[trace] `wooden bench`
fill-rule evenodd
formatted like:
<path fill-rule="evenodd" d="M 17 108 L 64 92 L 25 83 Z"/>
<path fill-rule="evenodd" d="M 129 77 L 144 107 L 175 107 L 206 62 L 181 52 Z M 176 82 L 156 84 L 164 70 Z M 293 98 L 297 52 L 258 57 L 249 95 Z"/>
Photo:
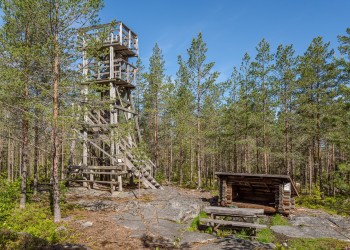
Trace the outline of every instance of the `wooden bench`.
<path fill-rule="evenodd" d="M 227 225 L 232 226 L 236 228 L 249 228 L 257 230 L 267 228 L 267 226 L 265 225 L 250 223 L 245 222 L 231 221 L 222 220 L 210 219 L 202 218 L 199 220 L 203 223 L 211 225 L 216 225 L 218 226 L 223 225 Z"/>
<path fill-rule="evenodd" d="M 237 217 L 244 216 L 262 216 L 264 215 L 264 211 L 263 209 L 259 209 L 239 208 L 219 207 L 211 206 L 207 206 L 202 210 L 208 214 L 214 215 L 218 215 L 237 216 Z"/>
<path fill-rule="evenodd" d="M 235 228 L 248 228 L 258 230 L 266 228 L 268 226 L 259 224 L 258 221 L 259 217 L 264 217 L 264 210 L 262 209 L 237 208 L 219 207 L 210 206 L 203 209 L 206 214 L 210 216 L 210 218 L 203 218 L 199 221 L 206 224 L 206 225 L 213 226 L 215 230 L 220 226 L 223 225 L 231 226 Z M 239 218 L 243 220 L 243 222 L 239 221 L 231 220 L 216 219 L 216 216 L 219 216 L 235 218 Z M 254 222 L 252 223 L 247 221 L 248 218 Z"/>

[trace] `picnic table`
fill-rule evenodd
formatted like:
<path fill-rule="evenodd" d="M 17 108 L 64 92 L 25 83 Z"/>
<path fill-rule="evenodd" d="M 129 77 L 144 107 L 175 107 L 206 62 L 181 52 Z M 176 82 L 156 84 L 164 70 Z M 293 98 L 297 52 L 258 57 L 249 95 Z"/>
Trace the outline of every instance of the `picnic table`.
<path fill-rule="evenodd" d="M 264 217 L 264 210 L 262 209 L 238 208 L 222 207 L 207 206 L 202 210 L 211 218 L 201 218 L 199 221 L 207 225 L 214 227 L 214 230 L 217 230 L 218 227 L 222 225 L 231 226 L 234 228 L 246 228 L 250 229 L 257 230 L 263 229 L 267 227 L 266 225 L 259 224 L 259 217 Z M 227 218 L 228 217 L 233 219 L 231 220 L 219 219 L 215 218 L 218 216 L 223 217 Z M 243 221 L 237 221 L 237 218 L 241 219 Z"/>

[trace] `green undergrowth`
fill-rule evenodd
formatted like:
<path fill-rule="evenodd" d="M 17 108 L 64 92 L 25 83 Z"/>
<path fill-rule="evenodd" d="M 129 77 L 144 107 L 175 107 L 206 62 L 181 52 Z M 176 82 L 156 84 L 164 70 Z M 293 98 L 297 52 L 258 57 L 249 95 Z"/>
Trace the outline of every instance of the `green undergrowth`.
<path fill-rule="evenodd" d="M 67 241 L 70 233 L 63 223 L 54 223 L 51 205 L 51 196 L 50 192 L 45 192 L 34 196 L 31 190 L 28 187 L 28 193 L 26 205 L 24 209 L 19 209 L 20 187 L 20 179 L 13 182 L 9 182 L 4 178 L 0 178 L 0 249 L 37 249 L 54 244 Z M 64 202 L 64 196 L 66 189 L 61 184 L 62 210 L 63 214 L 70 206 Z"/>
<path fill-rule="evenodd" d="M 270 221 L 271 226 L 286 225 L 288 225 L 289 224 L 287 219 L 283 216 L 279 214 L 277 214 L 271 217 L 271 223 Z"/>
<path fill-rule="evenodd" d="M 277 214 L 269 218 L 268 225 L 268 227 L 264 229 L 260 230 L 256 233 L 256 235 L 255 239 L 260 242 L 265 243 L 273 243 L 277 244 L 279 243 L 276 237 L 272 231 L 271 232 L 270 226 L 287 225 L 288 225 L 288 220 L 283 216 L 279 214 Z"/>
<path fill-rule="evenodd" d="M 304 249 L 313 250 L 337 250 L 350 249 L 350 243 L 334 239 L 323 238 L 313 239 L 305 239 L 299 238 L 301 239 L 294 239 L 288 240 L 288 249 L 297 250 L 306 250 Z"/>
<path fill-rule="evenodd" d="M 20 181 L 18 180 L 11 182 L 8 181 L 4 178 L 0 178 L 0 224 L 6 220 L 11 214 L 18 204 L 19 199 L 20 195 Z"/>
<path fill-rule="evenodd" d="M 350 214 L 350 201 L 349 197 L 345 196 L 328 196 L 324 197 L 319 193 L 313 193 L 315 194 L 307 195 L 303 195 L 297 198 L 296 200 L 296 204 L 303 207 L 322 210 L 329 213 L 333 214 L 337 214 L 349 216 Z"/>
<path fill-rule="evenodd" d="M 195 232 L 193 231 L 198 231 L 199 229 L 200 223 L 200 219 L 203 218 L 208 218 L 207 214 L 205 212 L 201 211 L 192 221 L 189 228 L 188 227 L 188 231 Z"/>

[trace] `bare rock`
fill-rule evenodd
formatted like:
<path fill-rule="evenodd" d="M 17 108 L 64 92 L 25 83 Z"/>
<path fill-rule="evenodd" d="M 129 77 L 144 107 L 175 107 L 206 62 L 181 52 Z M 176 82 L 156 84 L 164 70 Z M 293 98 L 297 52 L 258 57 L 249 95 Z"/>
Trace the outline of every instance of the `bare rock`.
<path fill-rule="evenodd" d="M 207 243 L 213 241 L 217 239 L 218 238 L 210 234 L 205 233 L 193 232 L 184 232 L 179 240 L 183 243 L 191 244 L 196 243 Z"/>
<path fill-rule="evenodd" d="M 83 228 L 90 227 L 93 225 L 93 222 L 89 221 L 87 221 L 81 224 L 81 225 Z"/>

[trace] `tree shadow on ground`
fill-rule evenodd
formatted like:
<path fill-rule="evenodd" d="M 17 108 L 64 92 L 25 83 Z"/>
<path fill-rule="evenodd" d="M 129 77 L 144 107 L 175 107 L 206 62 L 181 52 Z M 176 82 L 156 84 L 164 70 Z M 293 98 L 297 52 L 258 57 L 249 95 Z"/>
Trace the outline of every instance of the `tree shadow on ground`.
<path fill-rule="evenodd" d="M 214 242 L 215 246 L 220 246 L 220 249 L 225 250 L 247 250 L 251 249 L 258 250 L 256 249 L 263 250 L 274 249 L 274 247 L 261 243 L 237 238 L 233 236 L 229 236 L 218 240 L 215 243 Z M 216 248 L 213 245 L 212 249 Z"/>
<path fill-rule="evenodd" d="M 27 233 L 15 232 L 5 229 L 0 229 L 0 249 L 5 249 L 28 250 L 61 250 L 65 249 L 66 250 L 88 250 L 87 246 L 76 244 L 52 244 L 46 240 L 32 235 Z"/>
<path fill-rule="evenodd" d="M 214 196 L 210 198 L 202 198 L 200 199 L 204 202 L 208 202 L 210 205 L 211 206 L 217 206 L 218 204 L 218 196 Z"/>

